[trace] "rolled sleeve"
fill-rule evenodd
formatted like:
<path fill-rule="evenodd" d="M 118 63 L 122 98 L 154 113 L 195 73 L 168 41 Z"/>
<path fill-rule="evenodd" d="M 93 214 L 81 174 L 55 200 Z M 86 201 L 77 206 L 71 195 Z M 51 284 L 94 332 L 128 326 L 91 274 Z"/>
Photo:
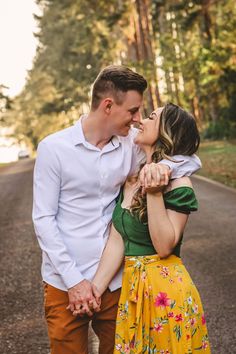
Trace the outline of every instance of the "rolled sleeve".
<path fill-rule="evenodd" d="M 45 252 L 53 265 L 56 271 L 61 277 L 67 289 L 68 289 L 78 283 L 84 278 L 76 262 L 71 258 L 62 236 L 58 228 L 56 218 L 60 195 L 60 164 L 55 153 L 50 145 L 43 141 L 39 144 L 34 171 L 33 211 L 33 221 L 36 235 L 40 246 L 43 252 Z"/>
<path fill-rule="evenodd" d="M 190 176 L 198 171 L 202 166 L 201 162 L 198 156 L 194 154 L 195 155 L 189 156 L 177 155 L 173 156 L 173 160 L 177 161 L 175 162 L 165 159 L 161 160 L 160 164 L 161 163 L 167 165 L 171 170 L 171 179 L 179 178 L 185 176 Z"/>

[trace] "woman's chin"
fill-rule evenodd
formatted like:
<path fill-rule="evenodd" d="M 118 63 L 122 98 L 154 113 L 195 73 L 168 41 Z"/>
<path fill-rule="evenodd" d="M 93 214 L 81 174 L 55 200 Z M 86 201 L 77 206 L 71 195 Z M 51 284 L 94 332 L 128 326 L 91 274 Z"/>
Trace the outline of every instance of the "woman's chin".
<path fill-rule="evenodd" d="M 142 139 L 139 139 L 137 136 L 134 140 L 134 143 L 139 146 L 143 151 L 144 149 L 144 145 Z"/>
<path fill-rule="evenodd" d="M 140 140 L 138 134 L 134 139 L 134 143 L 137 145 L 140 145 Z"/>
<path fill-rule="evenodd" d="M 138 145 L 140 145 L 142 142 L 142 133 L 143 132 L 139 131 L 134 139 L 134 143 Z"/>

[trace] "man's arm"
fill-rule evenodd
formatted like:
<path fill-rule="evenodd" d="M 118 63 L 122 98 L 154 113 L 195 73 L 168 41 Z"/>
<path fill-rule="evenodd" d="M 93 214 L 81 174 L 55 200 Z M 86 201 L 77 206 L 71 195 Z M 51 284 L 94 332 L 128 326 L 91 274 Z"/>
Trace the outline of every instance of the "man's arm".
<path fill-rule="evenodd" d="M 70 255 L 58 228 L 56 218 L 58 207 L 60 193 L 61 175 L 61 167 L 56 155 L 53 151 L 52 146 L 48 146 L 47 142 L 40 142 L 38 149 L 38 153 L 35 165 L 34 174 L 34 188 L 33 211 L 33 220 L 36 233 L 40 247 L 48 256 L 56 271 L 61 277 L 68 291 L 68 297 L 69 307 L 72 311 L 80 308 L 82 304 L 89 314 L 87 302 L 94 300 L 93 291 L 91 283 L 84 278 L 79 268 L 74 259 Z"/>
<path fill-rule="evenodd" d="M 164 176 L 165 182 L 168 178 L 173 179 L 185 176 L 190 176 L 194 173 L 198 171 L 202 166 L 201 162 L 197 155 L 193 154 L 192 156 L 176 155 L 171 157 L 175 162 L 165 159 L 161 160 L 158 164 L 161 166 L 154 168 L 153 166 L 149 166 L 146 170 L 142 170 L 140 175 L 141 179 L 141 183 L 146 186 L 151 184 L 151 181 L 159 185 L 158 183 L 160 180 L 160 170 Z M 145 159 L 146 159 L 144 151 L 136 144 L 134 143 L 134 139 L 139 130 L 132 128 L 131 132 L 130 132 L 132 148 L 132 159 L 131 166 L 129 174 L 130 176 L 135 175 L 139 172 L 139 167 L 141 163 L 145 163 Z M 146 179 L 146 177 L 146 171 L 148 175 Z M 167 169 L 166 167 L 167 165 L 169 169 Z M 169 175 L 169 171 L 171 172 Z"/>
<path fill-rule="evenodd" d="M 147 192 L 147 188 L 153 188 L 167 185 L 169 180 L 170 179 L 174 179 L 186 176 L 190 176 L 199 169 L 201 168 L 201 162 L 199 158 L 195 155 L 189 156 L 176 155 L 172 157 L 175 162 L 165 159 L 162 160 L 158 163 L 150 163 L 145 165 L 140 172 L 139 176 L 141 184 Z"/>
<path fill-rule="evenodd" d="M 34 170 L 33 213 L 33 219 L 35 230 L 41 249 L 47 254 L 55 269 L 61 277 L 67 289 L 72 287 L 84 279 L 75 261 L 71 257 L 66 247 L 57 225 L 56 216 L 58 211 L 58 207 L 60 191 L 60 164 L 51 146 L 49 146 L 44 142 L 39 144 L 37 157 Z"/>
<path fill-rule="evenodd" d="M 174 162 L 166 159 L 161 160 L 160 163 L 161 164 L 167 165 L 171 170 L 171 179 L 179 178 L 185 176 L 190 176 L 199 170 L 202 166 L 201 162 L 198 156 L 194 154 L 194 155 L 190 156 L 178 155 L 173 156 L 172 159 L 178 162 Z"/>

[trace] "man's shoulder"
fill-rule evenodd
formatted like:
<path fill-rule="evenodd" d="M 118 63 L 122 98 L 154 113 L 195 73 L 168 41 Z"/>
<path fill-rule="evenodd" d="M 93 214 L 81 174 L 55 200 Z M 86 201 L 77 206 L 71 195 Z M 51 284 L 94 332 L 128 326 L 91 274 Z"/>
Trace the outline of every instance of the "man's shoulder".
<path fill-rule="evenodd" d="M 63 145 L 64 142 L 70 140 L 70 133 L 73 128 L 73 126 L 71 126 L 64 129 L 51 134 L 47 136 L 40 141 L 40 145 L 54 145 L 56 144 Z"/>

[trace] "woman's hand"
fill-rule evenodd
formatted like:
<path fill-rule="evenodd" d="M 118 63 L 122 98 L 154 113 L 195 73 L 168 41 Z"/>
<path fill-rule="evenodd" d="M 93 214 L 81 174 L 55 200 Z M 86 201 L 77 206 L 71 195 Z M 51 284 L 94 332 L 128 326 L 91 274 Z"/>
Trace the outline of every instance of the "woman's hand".
<path fill-rule="evenodd" d="M 140 182 L 143 188 L 143 192 L 155 193 L 160 192 L 168 185 L 171 172 L 170 168 L 166 165 L 159 163 L 151 163 L 145 165 L 140 172 L 139 176 Z"/>
<path fill-rule="evenodd" d="M 86 302 L 85 302 L 78 308 L 73 311 L 72 311 L 74 316 L 80 315 L 79 316 L 81 317 L 85 315 L 86 314 L 91 317 L 94 312 L 99 312 L 101 308 L 101 296 L 102 294 L 98 289 L 95 284 L 91 283 L 91 286 L 93 297 L 92 299 Z"/>

